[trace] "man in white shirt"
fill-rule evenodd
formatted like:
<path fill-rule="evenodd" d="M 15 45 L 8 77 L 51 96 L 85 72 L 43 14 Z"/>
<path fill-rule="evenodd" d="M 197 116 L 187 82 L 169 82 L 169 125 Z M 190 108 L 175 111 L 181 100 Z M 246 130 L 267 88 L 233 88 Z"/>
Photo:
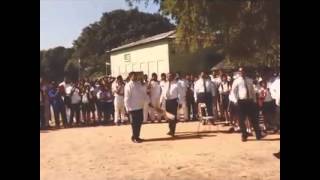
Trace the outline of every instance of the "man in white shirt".
<path fill-rule="evenodd" d="M 116 81 L 112 83 L 112 90 L 114 97 L 114 106 L 115 110 L 114 115 L 114 123 L 118 125 L 120 125 L 120 120 L 122 124 L 123 123 L 124 123 L 125 112 L 124 107 L 124 87 L 125 85 L 123 81 L 122 76 L 118 76 L 116 79 Z"/>
<path fill-rule="evenodd" d="M 255 131 L 257 141 L 258 139 L 259 141 L 263 137 L 259 126 L 257 105 L 255 103 L 256 99 L 256 95 L 253 86 L 253 80 L 247 77 L 245 77 L 245 73 L 243 69 L 241 67 L 240 72 L 240 77 L 234 80 L 233 84 L 232 85 L 231 91 L 234 95 L 235 101 L 238 106 L 239 110 L 239 121 L 240 129 L 242 133 L 242 140 L 243 142 L 247 141 L 248 133 L 246 129 L 247 129 L 245 123 L 246 118 L 248 117 L 252 124 Z"/>
<path fill-rule="evenodd" d="M 277 77 L 275 81 L 274 81 L 270 87 L 270 90 L 272 98 L 275 99 L 276 109 L 275 118 L 275 122 L 280 130 L 280 74 L 279 77 Z M 274 157 L 275 155 L 279 160 L 280 158 L 280 150 L 278 153 L 274 153 Z"/>
<path fill-rule="evenodd" d="M 213 100 L 216 95 L 216 88 L 214 84 L 209 78 L 207 73 L 205 72 L 201 72 L 200 77 L 195 83 L 194 86 L 194 97 L 197 104 L 200 103 L 205 103 L 208 115 L 209 116 L 213 116 L 213 109 L 212 104 L 213 106 Z M 203 112 L 198 112 L 203 114 L 205 113 Z M 214 124 L 214 122 L 212 119 L 212 124 Z"/>
<path fill-rule="evenodd" d="M 183 112 L 184 121 L 186 121 L 190 120 L 188 114 L 189 114 L 188 111 L 187 103 L 186 99 L 186 95 L 188 88 L 188 83 L 186 79 L 185 80 L 185 76 L 179 73 L 179 77 L 177 82 L 179 83 L 181 88 L 182 88 L 182 98 L 181 100 L 182 108 L 181 108 Z M 178 114 L 180 114 L 179 111 Z"/>
<path fill-rule="evenodd" d="M 70 98 L 71 91 L 73 86 L 67 78 L 64 78 L 64 81 L 59 84 L 59 88 L 60 86 L 64 91 L 64 96 L 63 96 L 66 109 L 66 112 L 67 116 L 69 122 L 70 120 L 69 118 L 71 106 L 71 96 Z"/>
<path fill-rule="evenodd" d="M 142 142 L 142 139 L 140 139 L 140 133 L 141 127 L 143 120 L 143 111 L 144 105 L 147 100 L 147 95 L 141 83 L 138 79 L 137 75 L 139 75 L 135 72 L 131 72 L 129 75 L 130 77 L 130 81 L 125 85 L 124 92 L 124 104 L 127 111 L 129 115 L 129 118 L 131 122 L 132 130 L 132 135 L 131 139 L 134 143 L 138 143 Z"/>
<path fill-rule="evenodd" d="M 197 110 L 196 103 L 194 97 L 194 82 L 193 75 L 186 75 L 187 85 L 187 90 L 186 97 L 188 113 L 188 119 L 196 120 L 197 114 L 198 113 Z M 191 111 L 192 113 L 192 118 L 191 115 Z"/>
<path fill-rule="evenodd" d="M 220 70 L 218 71 L 213 71 L 211 78 L 212 83 L 214 84 L 215 92 L 215 96 L 213 98 L 213 114 L 216 120 L 219 116 L 219 112 L 220 110 L 220 115 L 222 114 L 221 111 L 219 93 L 218 88 L 220 85 L 222 81 L 220 75 L 222 75 L 222 71 Z"/>
<path fill-rule="evenodd" d="M 272 97 L 275 101 L 276 106 L 275 121 L 276 125 L 277 123 L 278 128 L 280 128 L 280 77 L 278 77 L 273 83 L 270 88 L 270 92 Z"/>
<path fill-rule="evenodd" d="M 174 115 L 174 119 L 169 120 L 169 132 L 166 134 L 173 137 L 175 134 L 176 125 L 177 121 L 177 113 L 178 107 L 181 108 L 181 103 L 183 93 L 180 84 L 178 83 L 174 80 L 175 78 L 173 73 L 168 73 L 167 77 L 168 81 L 165 83 L 164 88 L 161 95 L 161 99 L 160 101 L 165 103 L 165 107 L 166 111 Z"/>
<path fill-rule="evenodd" d="M 156 73 L 152 73 L 152 78 L 149 83 L 149 93 L 150 99 L 152 106 L 152 107 L 149 107 L 149 113 L 151 121 L 152 123 L 155 119 L 155 114 L 157 113 L 155 109 L 156 108 L 160 108 L 160 104 L 161 88 L 159 82 L 157 78 L 157 74 Z M 161 116 L 160 118 L 158 113 L 158 120 L 161 120 Z M 153 106 L 155 108 L 152 108 Z"/>

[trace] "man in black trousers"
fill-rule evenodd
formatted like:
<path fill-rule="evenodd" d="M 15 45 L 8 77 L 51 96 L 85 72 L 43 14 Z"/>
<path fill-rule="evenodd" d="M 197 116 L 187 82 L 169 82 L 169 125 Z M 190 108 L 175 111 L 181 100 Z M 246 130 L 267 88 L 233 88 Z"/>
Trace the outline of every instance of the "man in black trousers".
<path fill-rule="evenodd" d="M 191 79 L 191 75 L 186 75 L 187 85 L 186 100 L 188 111 L 188 119 L 196 120 L 197 116 L 197 107 L 194 96 L 194 83 L 192 77 Z M 190 117 L 191 115 L 191 109 L 192 111 L 192 118 Z"/>
<path fill-rule="evenodd" d="M 235 80 L 234 81 L 232 85 L 231 92 L 232 90 L 234 95 L 235 93 L 235 98 L 237 102 L 239 109 L 239 121 L 240 129 L 242 133 L 242 140 L 243 142 L 247 141 L 248 133 L 246 130 L 247 128 L 245 124 L 245 121 L 247 117 L 251 122 L 255 131 L 256 139 L 259 140 L 264 137 L 263 136 L 259 126 L 258 114 L 258 110 L 256 105 L 255 102 L 256 101 L 255 94 L 253 86 L 253 80 L 250 78 L 246 77 L 245 72 L 242 67 L 239 69 L 240 77 Z"/>
<path fill-rule="evenodd" d="M 125 107 L 129 115 L 129 118 L 131 122 L 132 130 L 132 135 L 131 140 L 135 143 L 141 143 L 142 139 L 140 137 L 140 133 L 141 127 L 143 120 L 143 112 L 144 102 L 148 100 L 147 95 L 138 77 L 138 73 L 136 72 L 132 72 L 129 74 L 130 80 L 125 86 L 124 93 L 124 101 Z"/>
<path fill-rule="evenodd" d="M 197 103 L 205 103 L 208 115 L 212 117 L 211 119 L 211 123 L 214 124 L 213 117 L 213 100 L 216 95 L 216 89 L 215 84 L 210 81 L 209 77 L 207 72 L 201 72 L 199 80 L 196 81 L 194 85 L 194 97 Z M 201 112 L 202 115 L 206 114 L 204 113 L 206 112 Z"/>
<path fill-rule="evenodd" d="M 180 85 L 180 84 L 175 81 L 175 75 L 172 73 L 168 73 L 167 77 L 168 81 L 166 83 L 165 81 L 164 87 L 162 93 L 160 102 L 164 102 L 166 111 L 174 115 L 174 119 L 171 119 L 168 121 L 169 125 L 169 132 L 166 134 L 173 137 L 175 134 L 176 125 L 177 121 L 177 111 L 178 107 L 181 108 L 182 93 L 182 89 Z M 162 100 L 163 98 L 164 100 L 164 101 Z"/>

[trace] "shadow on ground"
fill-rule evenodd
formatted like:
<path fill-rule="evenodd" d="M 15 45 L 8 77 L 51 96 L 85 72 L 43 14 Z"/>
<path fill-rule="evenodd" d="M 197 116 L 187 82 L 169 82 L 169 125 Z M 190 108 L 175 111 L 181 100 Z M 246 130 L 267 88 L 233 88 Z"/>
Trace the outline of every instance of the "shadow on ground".
<path fill-rule="evenodd" d="M 204 137 L 213 137 L 217 135 L 206 135 L 189 133 L 190 134 L 177 135 L 173 137 L 159 138 L 144 139 L 144 142 L 148 142 L 163 141 L 173 141 L 177 140 L 194 139 L 202 139 Z"/>

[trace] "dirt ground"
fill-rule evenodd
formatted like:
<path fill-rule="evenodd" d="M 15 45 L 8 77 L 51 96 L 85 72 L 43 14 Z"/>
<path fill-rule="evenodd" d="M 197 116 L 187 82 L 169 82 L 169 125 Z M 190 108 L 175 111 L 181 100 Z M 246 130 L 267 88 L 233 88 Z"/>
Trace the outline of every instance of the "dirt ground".
<path fill-rule="evenodd" d="M 280 160 L 272 155 L 280 150 L 280 135 L 269 135 L 264 139 L 260 141 L 256 141 L 254 137 L 249 137 L 248 142 L 241 142 L 241 136 L 237 133 L 229 134 L 224 132 L 229 127 L 206 125 L 208 126 L 200 126 L 200 134 L 197 133 L 199 122 L 177 123 L 176 138 L 169 137 L 166 133 L 168 132 L 168 123 L 144 124 L 141 131 L 141 137 L 147 141 L 139 144 L 132 143 L 130 139 L 131 135 L 131 129 L 130 125 L 117 126 L 106 126 L 79 128 L 65 129 L 45 131 L 40 131 L 40 174 L 41 180 L 161 180 L 192 180 L 196 179 L 203 180 L 280 180 Z"/>

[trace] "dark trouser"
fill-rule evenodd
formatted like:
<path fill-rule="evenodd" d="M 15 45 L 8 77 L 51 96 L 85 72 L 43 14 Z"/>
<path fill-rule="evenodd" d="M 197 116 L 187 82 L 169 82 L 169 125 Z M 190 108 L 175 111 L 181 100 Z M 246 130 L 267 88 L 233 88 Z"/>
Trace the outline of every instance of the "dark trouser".
<path fill-rule="evenodd" d="M 64 102 L 66 106 L 66 108 L 71 108 L 71 97 L 69 96 L 65 96 L 64 98 Z"/>
<path fill-rule="evenodd" d="M 200 103 L 205 103 L 206 105 L 208 116 L 213 116 L 212 97 L 211 93 L 201 93 L 197 94 L 197 104 Z M 202 112 L 201 112 L 203 116 L 206 113 Z"/>
<path fill-rule="evenodd" d="M 174 134 L 175 132 L 177 119 L 177 115 L 178 103 L 177 99 L 173 99 L 169 100 L 166 100 L 166 111 L 174 115 L 175 117 L 175 119 L 173 120 L 170 119 L 168 122 L 169 122 L 169 127 L 170 133 Z"/>
<path fill-rule="evenodd" d="M 227 111 L 228 110 L 229 100 L 229 94 L 221 94 L 220 96 L 221 100 L 220 98 L 221 106 L 221 113 L 223 111 Z"/>
<path fill-rule="evenodd" d="M 143 109 L 139 109 L 141 110 L 129 111 L 129 117 L 131 121 L 132 131 L 132 136 L 135 140 L 136 139 L 140 138 L 140 133 L 141 127 L 143 120 Z"/>
<path fill-rule="evenodd" d="M 110 116 L 112 113 L 112 108 L 113 102 L 101 102 L 101 106 L 103 113 L 105 123 L 110 120 Z"/>
<path fill-rule="evenodd" d="M 238 100 L 239 114 L 239 123 L 240 129 L 242 133 L 242 137 L 247 138 L 248 136 L 248 134 L 246 130 L 246 126 L 245 123 L 246 117 L 248 117 L 252 124 L 255 132 L 256 134 L 256 138 L 260 138 L 261 136 L 261 131 L 259 126 L 258 113 L 258 108 L 256 104 L 251 100 Z"/>
<path fill-rule="evenodd" d="M 239 115 L 239 111 L 238 104 L 237 106 L 234 102 L 230 101 L 229 100 L 229 105 L 228 110 L 230 113 L 230 117 L 231 123 L 235 124 L 233 125 L 238 125 L 239 123 L 238 124 Z"/>
<path fill-rule="evenodd" d="M 101 121 L 102 117 L 102 113 L 103 111 L 102 108 L 103 110 L 102 106 L 102 102 L 98 100 L 96 102 L 97 110 L 98 120 Z"/>
<path fill-rule="evenodd" d="M 84 122 L 88 123 L 90 120 L 90 104 L 88 103 L 82 103 L 82 113 L 83 117 L 82 115 Z"/>
<path fill-rule="evenodd" d="M 55 124 L 58 128 L 60 125 L 60 115 L 61 113 L 63 125 L 66 126 L 67 124 L 66 112 L 65 105 L 55 105 L 54 107 L 53 105 L 54 115 L 55 120 Z"/>
<path fill-rule="evenodd" d="M 278 128 L 280 129 L 280 106 L 276 106 L 275 115 L 275 122 Z"/>
<path fill-rule="evenodd" d="M 269 101 L 271 102 L 264 102 L 263 105 L 262 110 L 263 116 L 265 120 L 265 125 L 267 128 L 270 127 L 276 126 L 275 121 L 274 123 L 275 111 L 275 106 L 274 101 Z"/>
<path fill-rule="evenodd" d="M 80 124 L 80 103 L 76 104 L 71 104 L 70 120 L 70 126 L 73 122 L 74 113 L 75 115 L 77 124 Z"/>
<path fill-rule="evenodd" d="M 189 119 L 191 119 L 191 108 L 192 110 L 192 118 L 195 119 L 197 115 L 198 111 L 197 113 L 197 108 L 194 97 L 191 95 L 192 96 L 188 96 L 187 99 L 188 116 Z"/>
<path fill-rule="evenodd" d="M 96 103 L 95 100 L 90 100 L 89 103 L 89 110 L 92 114 L 92 116 L 95 121 L 96 117 L 95 119 L 95 114 L 96 108 L 95 107 Z"/>
<path fill-rule="evenodd" d="M 40 122 L 42 129 L 45 125 L 45 116 L 44 105 L 40 105 Z"/>

